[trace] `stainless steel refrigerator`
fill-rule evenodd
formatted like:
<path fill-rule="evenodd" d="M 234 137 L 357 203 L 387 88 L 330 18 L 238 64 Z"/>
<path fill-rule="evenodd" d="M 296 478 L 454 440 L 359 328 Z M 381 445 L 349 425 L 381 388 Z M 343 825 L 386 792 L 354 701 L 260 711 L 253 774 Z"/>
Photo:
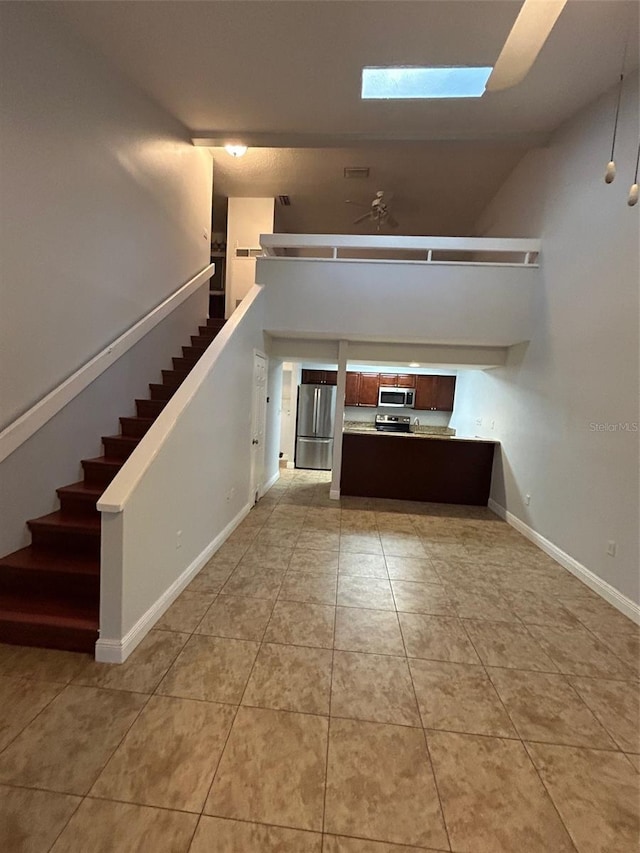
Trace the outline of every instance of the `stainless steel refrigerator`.
<path fill-rule="evenodd" d="M 298 390 L 298 408 L 296 434 L 296 447 L 295 464 L 296 468 L 323 470 L 330 470 L 332 465 L 334 419 L 335 415 L 336 386 L 302 384 Z"/>

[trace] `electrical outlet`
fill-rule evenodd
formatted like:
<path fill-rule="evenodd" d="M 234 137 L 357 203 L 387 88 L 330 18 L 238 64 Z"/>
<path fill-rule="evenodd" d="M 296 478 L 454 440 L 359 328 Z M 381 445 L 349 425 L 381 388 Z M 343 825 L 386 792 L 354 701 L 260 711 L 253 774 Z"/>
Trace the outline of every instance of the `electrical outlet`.
<path fill-rule="evenodd" d="M 609 540 L 607 544 L 607 555 L 614 557 L 616 556 L 617 548 L 617 544 L 614 540 Z"/>
<path fill-rule="evenodd" d="M 182 532 L 183 531 L 179 530 L 176 533 L 176 549 L 180 549 L 182 546 Z"/>
<path fill-rule="evenodd" d="M 526 506 L 529 506 L 530 504 L 531 498 L 530 494 L 526 494 L 524 498 L 524 502 Z"/>

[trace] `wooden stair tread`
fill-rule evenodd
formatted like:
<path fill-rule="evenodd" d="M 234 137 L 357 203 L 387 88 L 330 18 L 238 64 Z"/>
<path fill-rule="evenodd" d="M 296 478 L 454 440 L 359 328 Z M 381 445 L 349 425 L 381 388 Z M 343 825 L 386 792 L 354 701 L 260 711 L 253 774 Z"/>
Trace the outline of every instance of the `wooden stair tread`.
<path fill-rule="evenodd" d="M 109 467 L 116 466 L 121 467 L 124 463 L 125 460 L 106 456 L 97 457 L 85 459 L 83 458 L 82 463 L 87 463 L 92 465 Z"/>
<path fill-rule="evenodd" d="M 70 494 L 87 497 L 87 499 L 95 497 L 96 503 L 104 491 L 104 489 L 98 486 L 87 485 L 84 481 L 80 481 L 59 488 L 55 490 L 59 496 L 63 494 Z"/>
<path fill-rule="evenodd" d="M 14 568 L 29 572 L 48 572 L 55 573 L 64 572 L 69 574 L 86 575 L 99 575 L 100 567 L 99 558 L 82 554 L 64 553 L 55 550 L 41 549 L 31 546 L 27 546 L 0 559 L 0 576 L 2 567 Z"/>
<path fill-rule="evenodd" d="M 65 514 L 59 510 L 52 513 L 34 519 L 30 519 L 27 523 L 30 528 L 35 527 L 47 527 L 99 536 L 101 528 L 101 519 L 100 515 L 95 516 L 85 515 L 72 516 Z"/>
<path fill-rule="evenodd" d="M 3 603 L 0 607 L 0 622 L 5 622 L 42 625 L 54 628 L 91 630 L 98 631 L 99 621 L 97 612 L 93 615 L 86 613 L 50 613 L 42 612 L 36 609 L 16 609 L 16 603 L 9 603 L 7 607 Z"/>

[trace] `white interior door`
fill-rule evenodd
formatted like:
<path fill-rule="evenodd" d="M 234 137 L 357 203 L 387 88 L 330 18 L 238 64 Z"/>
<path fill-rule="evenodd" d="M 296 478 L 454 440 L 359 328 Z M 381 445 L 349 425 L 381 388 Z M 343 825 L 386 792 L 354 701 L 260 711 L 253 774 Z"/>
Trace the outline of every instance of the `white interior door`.
<path fill-rule="evenodd" d="M 264 479 L 265 439 L 267 387 L 267 357 L 260 353 L 254 351 L 253 390 L 252 410 L 251 449 L 251 483 L 250 499 L 253 503 L 261 496 Z"/>

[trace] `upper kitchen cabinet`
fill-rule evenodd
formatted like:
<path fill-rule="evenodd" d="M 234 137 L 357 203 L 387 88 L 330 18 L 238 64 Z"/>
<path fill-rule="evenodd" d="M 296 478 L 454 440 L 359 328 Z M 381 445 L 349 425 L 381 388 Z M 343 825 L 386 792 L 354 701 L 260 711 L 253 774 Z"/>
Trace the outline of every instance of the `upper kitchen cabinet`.
<path fill-rule="evenodd" d="M 318 384 L 337 385 L 337 371 L 315 370 L 302 369 L 301 384 Z"/>
<path fill-rule="evenodd" d="M 417 375 L 415 379 L 416 383 L 415 409 L 437 411 L 444 411 L 449 412 L 453 411 L 456 378 L 451 376 Z"/>
<path fill-rule="evenodd" d="M 378 393 L 380 382 L 380 375 L 376 373 L 360 373 L 359 404 L 360 406 L 377 407 L 378 403 Z"/>
<path fill-rule="evenodd" d="M 410 374 L 399 374 L 397 377 L 397 387 L 404 388 L 416 388 L 416 375 Z"/>
<path fill-rule="evenodd" d="M 360 384 L 361 374 L 356 372 L 347 372 L 346 376 L 345 397 L 345 406 L 358 406 L 359 402 Z"/>

